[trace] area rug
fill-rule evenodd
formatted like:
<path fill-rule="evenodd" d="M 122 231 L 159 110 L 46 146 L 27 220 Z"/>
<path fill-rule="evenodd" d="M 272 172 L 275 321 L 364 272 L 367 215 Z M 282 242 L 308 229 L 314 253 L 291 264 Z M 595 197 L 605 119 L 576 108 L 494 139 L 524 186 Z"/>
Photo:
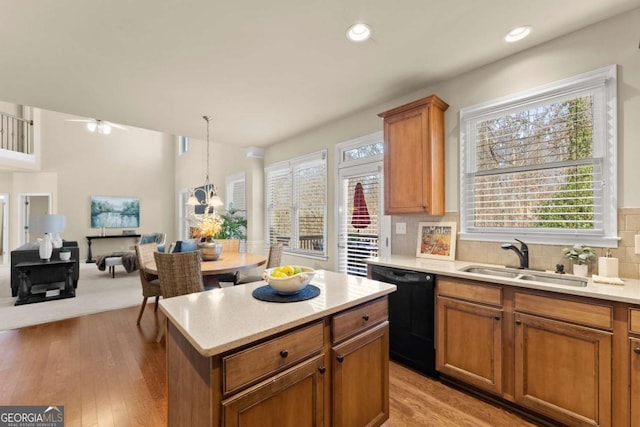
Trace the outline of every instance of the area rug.
<path fill-rule="evenodd" d="M 106 271 L 99 271 L 96 265 L 81 262 L 78 285 L 75 298 L 56 300 L 18 306 L 13 306 L 17 298 L 11 297 L 10 280 L 10 264 L 0 264 L 0 331 L 43 323 L 105 311 L 123 308 L 141 304 L 142 300 L 142 291 L 138 272 L 126 273 L 123 268 L 116 269 L 115 279 Z"/>

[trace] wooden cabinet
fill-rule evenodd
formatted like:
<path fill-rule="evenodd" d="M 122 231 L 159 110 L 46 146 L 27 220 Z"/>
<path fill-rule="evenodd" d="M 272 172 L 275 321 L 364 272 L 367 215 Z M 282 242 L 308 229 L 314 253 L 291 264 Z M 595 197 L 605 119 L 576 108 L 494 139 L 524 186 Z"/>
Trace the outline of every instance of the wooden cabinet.
<path fill-rule="evenodd" d="M 333 342 L 331 353 L 333 379 L 333 415 L 332 426 L 337 427 L 362 426 L 380 426 L 389 418 L 389 342 L 388 303 L 386 298 L 334 316 L 332 320 Z"/>
<path fill-rule="evenodd" d="M 226 427 L 253 426 L 265 426 L 265 420 L 275 419 L 279 427 L 324 426 L 324 374 L 326 369 L 324 365 L 324 355 L 320 355 L 308 361 L 301 363 L 269 380 L 236 395 L 222 402 L 223 410 L 223 420 L 222 425 Z"/>
<path fill-rule="evenodd" d="M 438 331 L 437 336 L 436 367 L 441 373 L 495 394 L 502 394 L 502 316 L 500 288 L 477 284 L 467 281 L 459 281 L 443 278 L 437 282 L 437 319 Z M 486 305 L 493 302 L 496 306 Z"/>
<path fill-rule="evenodd" d="M 570 425 L 585 426 L 610 426 L 612 421 L 611 411 L 612 379 L 612 324 L 613 310 L 611 306 L 590 303 L 569 299 L 517 292 L 514 299 L 515 323 L 515 399 L 517 403 Z"/>
<path fill-rule="evenodd" d="M 630 375 L 630 411 L 631 427 L 640 427 L 640 339 L 634 338 L 629 339 Z"/>
<path fill-rule="evenodd" d="M 445 207 L 444 192 L 445 147 L 444 142 L 444 113 L 449 106 L 437 96 L 433 95 L 378 114 L 384 121 L 384 136 L 385 214 L 422 213 L 433 215 L 443 215 Z"/>
<path fill-rule="evenodd" d="M 357 426 L 380 426 L 389 418 L 389 367 L 388 304 L 386 296 L 337 313 L 328 315 L 308 324 L 232 348 L 224 352 L 208 357 L 201 355 L 171 321 L 167 325 L 167 371 L 169 379 L 168 422 L 169 426 L 260 427 L 267 425 L 288 427 Z"/>

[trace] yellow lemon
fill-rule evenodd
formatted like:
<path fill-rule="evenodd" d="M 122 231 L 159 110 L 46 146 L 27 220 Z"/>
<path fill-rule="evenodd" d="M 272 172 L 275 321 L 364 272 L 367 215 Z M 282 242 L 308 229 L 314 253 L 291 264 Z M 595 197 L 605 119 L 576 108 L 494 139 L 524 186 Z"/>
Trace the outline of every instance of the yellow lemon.
<path fill-rule="evenodd" d="M 286 265 L 282 267 L 281 270 L 287 276 L 292 276 L 294 273 L 294 268 L 290 265 Z"/>
<path fill-rule="evenodd" d="M 275 270 L 271 272 L 271 277 L 278 278 L 284 278 L 288 277 L 284 272 L 276 270 Z"/>

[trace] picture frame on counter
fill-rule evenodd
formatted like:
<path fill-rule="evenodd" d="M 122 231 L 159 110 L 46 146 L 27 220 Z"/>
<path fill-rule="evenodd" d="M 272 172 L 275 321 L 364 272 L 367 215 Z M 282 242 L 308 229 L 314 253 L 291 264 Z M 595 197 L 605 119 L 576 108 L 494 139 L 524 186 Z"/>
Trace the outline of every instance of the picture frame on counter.
<path fill-rule="evenodd" d="M 427 258 L 445 260 L 455 260 L 455 255 L 457 231 L 457 224 L 454 222 L 420 222 L 418 229 L 416 257 L 423 258 Z"/>

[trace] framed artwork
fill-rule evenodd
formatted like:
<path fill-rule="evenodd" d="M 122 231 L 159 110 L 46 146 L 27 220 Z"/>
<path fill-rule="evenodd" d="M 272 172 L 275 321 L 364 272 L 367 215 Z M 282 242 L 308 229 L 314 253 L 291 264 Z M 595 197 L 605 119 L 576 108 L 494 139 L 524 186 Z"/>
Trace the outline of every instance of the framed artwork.
<path fill-rule="evenodd" d="M 419 222 L 417 241 L 417 248 L 416 257 L 446 260 L 455 260 L 456 232 L 457 224 L 454 222 Z"/>
<path fill-rule="evenodd" d="M 91 196 L 91 228 L 138 228 L 140 225 L 140 219 L 139 198 L 134 197 Z"/>

